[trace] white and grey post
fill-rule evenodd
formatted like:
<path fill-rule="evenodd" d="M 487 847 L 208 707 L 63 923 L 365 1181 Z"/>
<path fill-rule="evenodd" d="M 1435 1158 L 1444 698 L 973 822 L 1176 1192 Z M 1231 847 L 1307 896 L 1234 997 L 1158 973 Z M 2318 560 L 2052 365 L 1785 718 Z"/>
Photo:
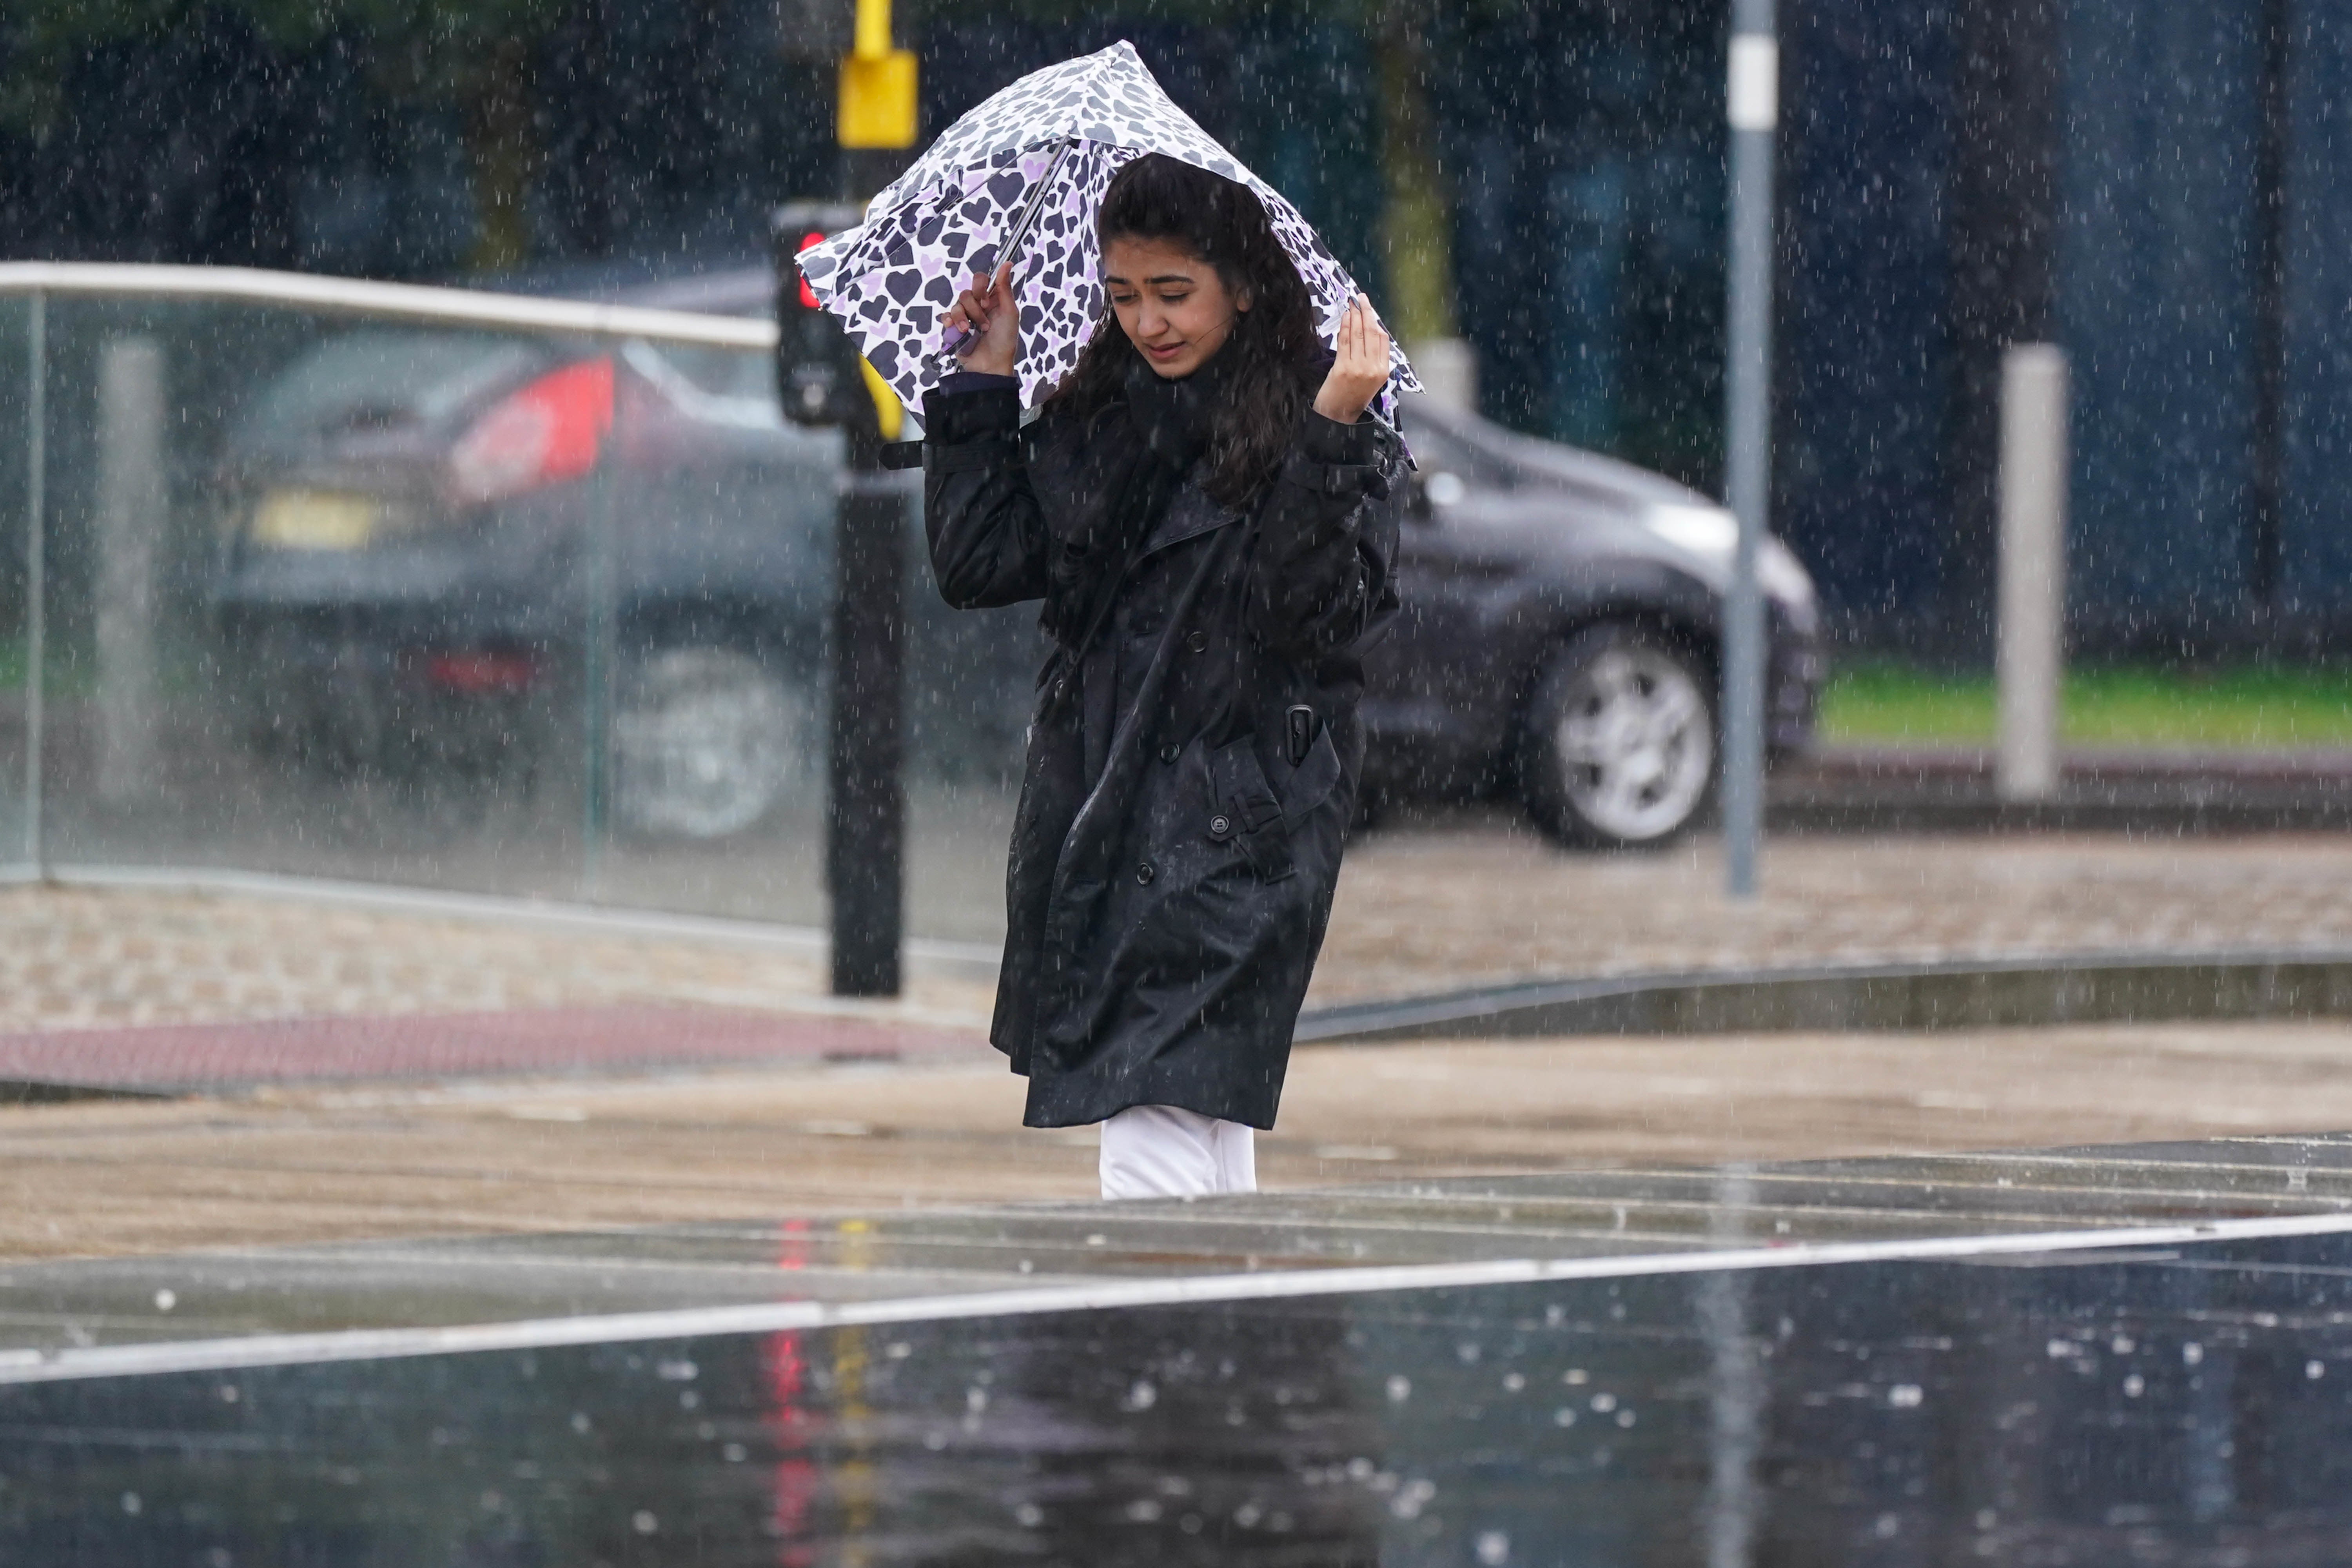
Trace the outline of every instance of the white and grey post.
<path fill-rule="evenodd" d="M 1738 523 L 1731 584 L 1725 612 L 1721 702 L 1723 723 L 1722 793 L 1729 895 L 1742 900 L 1755 896 L 1761 824 L 1765 750 L 1764 710 L 1767 653 L 1764 612 L 1758 584 L 1758 556 L 1768 522 L 1769 483 L 1769 414 L 1773 274 L 1773 181 L 1779 68 L 1773 0 L 1735 0 L 1727 78 L 1730 174 L 1726 401 L 1726 499 Z"/>
<path fill-rule="evenodd" d="M 2049 343 L 2032 343 L 2009 347 L 2002 362 L 1999 481 L 2000 539 L 1996 664 L 1999 693 L 1998 795 L 2006 801 L 2048 801 L 2057 796 L 2060 781 L 2059 735 L 2065 585 L 2068 369 L 2063 351 Z"/>

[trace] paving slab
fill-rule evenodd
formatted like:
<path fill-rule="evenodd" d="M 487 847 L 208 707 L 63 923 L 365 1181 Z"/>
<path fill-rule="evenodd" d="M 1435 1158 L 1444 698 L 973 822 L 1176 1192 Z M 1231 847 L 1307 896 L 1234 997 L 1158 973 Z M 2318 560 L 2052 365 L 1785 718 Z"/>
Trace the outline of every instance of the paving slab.
<path fill-rule="evenodd" d="M 215 1098 L 0 1107 L 0 1259 L 141 1254 L 376 1238 L 563 1231 L 1089 1197 L 1095 1191 L 1096 1131 L 1022 1129 L 1022 1080 L 976 1054 L 830 1062 L 815 1057 L 716 1068 L 261 1087 Z M 1430 1042 L 1297 1049 L 1276 1129 L 1258 1140 L 1261 1180 L 1289 1193 L 1381 1181 L 1838 1156 L 1934 1154 L 2090 1139 L 2173 1140 L 2352 1125 L 2352 1026 L 2336 1021 L 1870 1033 Z"/>

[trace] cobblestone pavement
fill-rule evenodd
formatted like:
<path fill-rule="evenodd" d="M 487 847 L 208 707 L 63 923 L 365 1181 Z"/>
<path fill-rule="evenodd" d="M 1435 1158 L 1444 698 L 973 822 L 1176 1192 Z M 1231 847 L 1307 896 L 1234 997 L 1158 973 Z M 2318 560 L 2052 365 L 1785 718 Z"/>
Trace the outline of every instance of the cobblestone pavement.
<path fill-rule="evenodd" d="M 2048 953 L 2352 948 L 2352 835 L 2134 840 L 2115 837 L 1788 838 L 1768 847 L 1759 900 L 1743 908 L 1723 898 L 1719 851 L 1707 842 L 1654 856 L 1566 854 L 1496 815 L 1369 834 L 1350 850 L 1310 1005 L 1424 993 L 1513 979 Z M 312 1016 L 440 1016 L 639 1005 L 838 1016 L 980 1033 L 992 998 L 988 984 L 918 971 L 906 999 L 846 1005 L 825 996 L 821 964 L 804 955 L 712 940 L 574 932 L 474 919 L 333 907 L 291 900 L 115 889 L 0 889 L 0 1033 Z"/>
<path fill-rule="evenodd" d="M 1769 844 L 1760 870 L 1761 897 L 1744 908 L 1725 899 L 1720 849 L 1706 841 L 1658 855 L 1601 857 L 1570 855 L 1493 817 L 1368 836 L 1350 850 L 1311 1003 L 1429 993 L 1514 979 L 2112 952 L 2205 952 L 2276 949 L 2352 949 L 2352 836 L 2318 834 L 2136 840 L 2116 836 L 1788 837 Z"/>
<path fill-rule="evenodd" d="M 727 942 L 579 932 L 475 919 L 333 907 L 295 899 L 106 888 L 22 886 L 0 890 L 0 1033 L 299 1017 L 433 1016 L 646 1004 L 791 1013 L 833 1013 L 967 1030 L 984 1029 L 992 986 L 918 974 L 900 1002 L 844 1004 L 825 995 L 824 967 L 815 958 Z"/>

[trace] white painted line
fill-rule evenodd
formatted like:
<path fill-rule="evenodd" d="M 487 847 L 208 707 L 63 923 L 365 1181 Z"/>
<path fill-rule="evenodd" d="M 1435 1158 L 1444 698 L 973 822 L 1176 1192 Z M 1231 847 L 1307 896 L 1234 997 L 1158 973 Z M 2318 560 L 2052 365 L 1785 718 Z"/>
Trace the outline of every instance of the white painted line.
<path fill-rule="evenodd" d="M 778 328 L 772 320 L 624 306 L 422 285 L 393 283 L 242 268 L 102 263 L 0 262 L 0 296 L 47 294 L 223 301 L 486 328 L 553 331 L 768 351 L 776 345 Z"/>
<path fill-rule="evenodd" d="M 1128 1310 L 1367 1293 L 1902 1261 L 1949 1261 L 2352 1232 L 2352 1215 L 2328 1215 L 2052 1233 L 1792 1246 L 1627 1257 L 1504 1260 L 1136 1279 L 843 1303 L 790 1302 L 527 1320 L 434 1328 L 395 1328 L 115 1345 L 40 1352 L 38 1363 L 0 1358 L 0 1384 L 290 1366 L 906 1322 L 957 1321 L 1037 1313 Z"/>

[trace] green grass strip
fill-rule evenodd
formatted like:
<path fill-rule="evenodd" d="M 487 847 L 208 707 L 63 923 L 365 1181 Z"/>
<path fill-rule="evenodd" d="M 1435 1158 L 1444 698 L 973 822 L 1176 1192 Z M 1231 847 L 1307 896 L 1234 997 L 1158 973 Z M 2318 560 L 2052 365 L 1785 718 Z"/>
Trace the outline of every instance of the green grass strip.
<path fill-rule="evenodd" d="M 2263 750 L 2352 747 L 2352 667 L 2249 665 L 2197 671 L 2128 665 L 2087 667 L 2070 671 L 2063 686 L 2063 741 L 2084 746 Z M 1991 744 L 1996 733 L 1997 698 L 1991 675 L 1944 673 L 1891 660 L 1848 660 L 1837 667 L 1822 695 L 1820 734 L 1824 742 L 1856 744 Z"/>

